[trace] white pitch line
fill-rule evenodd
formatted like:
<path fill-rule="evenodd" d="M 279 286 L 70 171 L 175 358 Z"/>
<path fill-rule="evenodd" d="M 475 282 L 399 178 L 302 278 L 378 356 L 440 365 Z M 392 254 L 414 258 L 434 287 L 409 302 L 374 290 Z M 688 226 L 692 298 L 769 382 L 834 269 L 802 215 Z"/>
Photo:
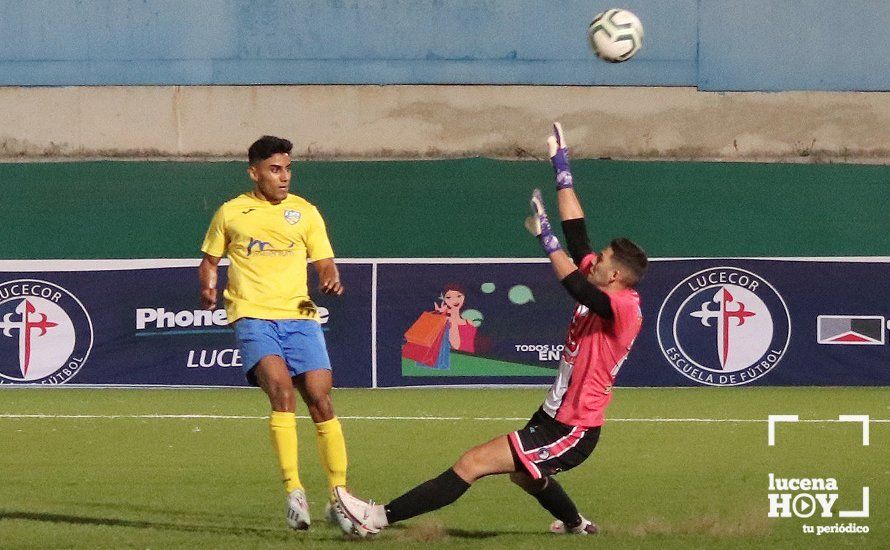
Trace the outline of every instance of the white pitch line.
<path fill-rule="evenodd" d="M 74 415 L 29 414 L 0 414 L 0 418 L 8 418 L 13 419 L 17 418 L 28 419 L 265 419 L 269 416 L 250 416 L 228 415 L 164 415 L 160 414 L 142 415 L 92 415 L 88 414 Z"/>
<path fill-rule="evenodd" d="M 0 414 L 0 418 L 17 419 L 200 419 L 241 420 L 267 420 L 268 416 L 181 414 L 112 415 L 89 415 L 27 414 Z M 526 421 L 528 417 L 456 417 L 434 416 L 337 416 L 345 420 L 404 420 L 427 421 Z M 700 418 L 608 418 L 607 422 L 672 423 L 767 423 L 768 419 L 722 419 Z M 805 423 L 841 423 L 839 419 L 805 419 L 798 422 Z M 869 419 L 873 423 L 890 423 L 890 419 Z M 296 416 L 301 419 L 309 419 L 309 416 Z"/>

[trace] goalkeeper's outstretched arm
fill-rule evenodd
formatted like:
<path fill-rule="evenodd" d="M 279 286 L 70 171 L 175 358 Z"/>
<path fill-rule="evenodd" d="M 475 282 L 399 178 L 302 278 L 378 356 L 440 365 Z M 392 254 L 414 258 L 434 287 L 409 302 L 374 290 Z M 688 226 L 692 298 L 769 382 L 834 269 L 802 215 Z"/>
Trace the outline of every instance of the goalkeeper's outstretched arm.
<path fill-rule="evenodd" d="M 560 123 L 556 122 L 553 125 L 553 135 L 547 139 L 550 159 L 554 170 L 559 212 L 569 253 L 576 264 L 580 264 L 584 257 L 593 251 L 588 238 L 585 224 L 583 211 L 574 189 L 574 184 L 568 157 L 568 147 Z"/>
<path fill-rule="evenodd" d="M 614 317 L 609 296 L 587 280 L 569 256 L 563 251 L 558 239 L 554 234 L 543 204 L 540 190 L 535 189 L 532 195 L 531 204 L 533 212 L 532 216 L 528 217 L 525 224 L 530 233 L 538 238 L 551 263 L 555 273 L 560 281 L 574 299 L 605 319 L 610 319 Z"/>

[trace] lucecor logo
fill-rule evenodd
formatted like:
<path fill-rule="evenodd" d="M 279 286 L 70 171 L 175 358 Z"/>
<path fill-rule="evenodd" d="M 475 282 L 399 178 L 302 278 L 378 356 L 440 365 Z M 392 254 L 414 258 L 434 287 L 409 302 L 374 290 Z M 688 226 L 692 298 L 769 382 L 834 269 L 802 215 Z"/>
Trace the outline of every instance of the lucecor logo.
<path fill-rule="evenodd" d="M 755 273 L 734 267 L 715 267 L 692 274 L 675 286 L 664 301 L 658 314 L 657 329 L 659 343 L 663 353 L 674 368 L 683 375 L 702 384 L 723 386 L 747 384 L 763 376 L 775 368 L 787 350 L 790 339 L 790 317 L 786 304 L 776 289 L 767 281 Z"/>
<path fill-rule="evenodd" d="M 67 382 L 81 370 L 88 358 L 93 342 L 92 322 L 85 307 L 71 292 L 56 284 L 40 280 L 21 279 L 0 283 L 0 383 L 34 383 L 59 384 Z"/>

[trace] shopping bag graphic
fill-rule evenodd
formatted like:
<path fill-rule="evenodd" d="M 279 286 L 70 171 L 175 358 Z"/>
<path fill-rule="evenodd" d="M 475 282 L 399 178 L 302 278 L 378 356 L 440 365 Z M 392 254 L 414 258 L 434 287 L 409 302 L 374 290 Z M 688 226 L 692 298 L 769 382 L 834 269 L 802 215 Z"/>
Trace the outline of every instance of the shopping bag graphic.
<path fill-rule="evenodd" d="M 446 330 L 447 321 L 446 316 L 429 312 L 423 312 L 415 322 L 406 332 L 404 336 L 406 341 L 402 348 L 402 357 L 406 358 L 431 367 L 435 366 L 441 350 L 443 338 Z"/>
<path fill-rule="evenodd" d="M 447 335 L 450 329 L 450 320 L 446 325 L 444 330 L 439 349 L 438 357 L 432 369 L 441 370 L 450 370 L 450 360 L 451 344 Z"/>

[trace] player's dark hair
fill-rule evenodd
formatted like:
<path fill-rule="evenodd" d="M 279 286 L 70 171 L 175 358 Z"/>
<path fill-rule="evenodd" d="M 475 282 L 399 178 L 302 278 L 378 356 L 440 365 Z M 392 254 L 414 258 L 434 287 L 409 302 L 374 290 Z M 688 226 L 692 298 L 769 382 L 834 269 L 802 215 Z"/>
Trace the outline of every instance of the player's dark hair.
<path fill-rule="evenodd" d="M 251 165 L 258 163 L 278 153 L 290 154 L 293 147 L 292 142 L 286 139 L 267 135 L 263 135 L 248 148 L 248 158 Z"/>
<path fill-rule="evenodd" d="M 644 276 L 648 266 L 648 259 L 645 251 L 632 241 L 623 237 L 612 240 L 610 244 L 613 254 L 613 260 L 619 263 L 628 270 L 623 277 L 627 284 L 632 287 L 636 285 Z"/>

